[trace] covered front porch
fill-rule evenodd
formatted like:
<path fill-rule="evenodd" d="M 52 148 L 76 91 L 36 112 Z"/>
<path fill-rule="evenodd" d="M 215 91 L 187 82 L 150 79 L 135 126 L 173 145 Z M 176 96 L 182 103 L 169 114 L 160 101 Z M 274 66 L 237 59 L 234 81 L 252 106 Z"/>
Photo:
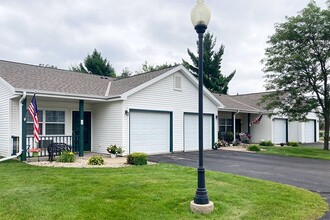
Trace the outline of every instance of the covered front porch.
<path fill-rule="evenodd" d="M 41 157 L 48 156 L 48 146 L 53 143 L 61 143 L 70 146 L 71 151 L 79 153 L 79 156 L 83 156 L 84 151 L 91 151 L 92 135 L 92 103 L 94 102 L 89 101 L 65 98 L 51 97 L 40 94 L 36 94 L 36 96 L 38 107 L 38 113 L 40 133 L 39 135 L 40 139 L 38 143 L 35 140 L 33 133 L 34 122 L 31 116 L 27 110 L 31 101 L 32 95 L 30 94 L 23 99 L 12 99 L 12 108 L 18 107 L 20 106 L 19 126 L 12 126 L 12 134 L 19 133 L 19 135 L 12 135 L 12 155 L 16 155 L 17 153 L 21 153 L 21 160 L 24 161 L 29 157 L 36 156 Z M 15 132 L 16 128 L 20 132 Z M 13 115 L 11 116 L 14 118 L 17 116 Z"/>
<path fill-rule="evenodd" d="M 218 139 L 223 140 L 230 144 L 238 141 L 242 141 L 241 138 L 243 132 L 250 137 L 249 143 L 254 143 L 259 142 L 258 137 L 258 133 L 260 133 L 262 129 L 262 112 L 247 112 L 235 110 L 236 111 L 218 111 L 218 120 L 219 126 Z"/>

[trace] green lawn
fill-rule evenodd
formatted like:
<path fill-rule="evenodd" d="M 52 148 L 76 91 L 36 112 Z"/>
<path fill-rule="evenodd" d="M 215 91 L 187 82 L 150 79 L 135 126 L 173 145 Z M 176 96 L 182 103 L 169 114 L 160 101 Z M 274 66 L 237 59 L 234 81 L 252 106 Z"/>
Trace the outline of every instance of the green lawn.
<path fill-rule="evenodd" d="M 273 147 L 267 146 L 260 146 L 260 148 L 264 150 L 261 151 L 257 153 L 268 154 L 270 154 L 284 156 L 290 156 L 299 157 L 310 158 L 319 159 L 330 160 L 330 151 L 326 151 L 319 148 L 311 147 L 287 147 L 271 146 Z"/>
<path fill-rule="evenodd" d="M 197 177 L 196 169 L 166 164 L 147 166 L 119 168 L 98 168 L 94 169 L 35 167 L 20 162 L 0 162 L 0 219 L 7 219 L 130 219 L 251 219 L 255 220 L 262 219 L 318 219 L 328 208 L 327 203 L 317 194 L 290 186 L 233 175 L 215 172 L 207 171 L 206 176 L 208 193 L 215 206 L 215 211 L 208 215 L 200 215 L 194 214 L 190 211 L 189 204 L 195 194 Z"/>

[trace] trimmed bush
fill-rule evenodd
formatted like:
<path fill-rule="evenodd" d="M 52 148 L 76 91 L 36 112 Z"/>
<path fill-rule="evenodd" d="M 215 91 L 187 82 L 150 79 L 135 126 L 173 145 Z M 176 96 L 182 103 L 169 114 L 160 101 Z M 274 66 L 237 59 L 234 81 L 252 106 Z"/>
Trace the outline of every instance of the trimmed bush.
<path fill-rule="evenodd" d="M 127 156 L 127 163 L 133 165 L 146 165 L 147 163 L 147 154 L 143 153 L 132 153 Z"/>
<path fill-rule="evenodd" d="M 67 163 L 71 163 L 75 161 L 76 159 L 75 154 L 73 152 L 67 151 L 63 151 L 59 157 L 57 158 L 57 162 Z"/>
<path fill-rule="evenodd" d="M 256 145 L 251 145 L 249 146 L 248 146 L 247 150 L 251 151 L 255 151 L 256 152 L 260 151 L 260 148 Z"/>
<path fill-rule="evenodd" d="M 288 142 L 287 145 L 293 147 L 299 147 L 299 143 L 297 142 Z"/>
<path fill-rule="evenodd" d="M 274 144 L 270 141 L 262 141 L 258 144 L 261 146 L 274 146 Z"/>
<path fill-rule="evenodd" d="M 102 156 L 96 155 L 94 157 L 93 155 L 90 159 L 89 157 L 88 164 L 91 165 L 104 165 L 104 158 L 103 160 Z"/>

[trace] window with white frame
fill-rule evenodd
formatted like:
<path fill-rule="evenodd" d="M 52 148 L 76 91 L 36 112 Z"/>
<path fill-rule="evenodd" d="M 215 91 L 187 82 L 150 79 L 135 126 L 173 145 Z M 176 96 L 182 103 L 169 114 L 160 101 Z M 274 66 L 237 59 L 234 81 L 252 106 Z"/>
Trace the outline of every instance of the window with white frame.
<path fill-rule="evenodd" d="M 219 121 L 219 130 L 221 133 L 232 132 L 233 132 L 233 126 L 232 119 L 226 118 L 220 118 Z"/>
<path fill-rule="evenodd" d="M 40 131 L 40 135 L 64 135 L 65 133 L 65 111 L 61 111 L 43 110 L 38 110 L 38 115 Z M 27 122 L 27 135 L 33 135 L 33 120 L 28 111 L 26 116 Z"/>
<path fill-rule="evenodd" d="M 34 125 L 33 119 L 30 114 L 28 110 L 27 109 L 26 116 L 27 131 L 27 135 L 33 135 Z M 40 133 L 41 135 L 43 131 L 42 127 L 43 121 L 43 112 L 42 110 L 38 110 L 38 117 L 39 123 Z"/>
<path fill-rule="evenodd" d="M 65 133 L 65 112 L 63 111 L 50 111 L 46 110 L 45 130 L 45 134 L 48 135 L 64 135 Z"/>

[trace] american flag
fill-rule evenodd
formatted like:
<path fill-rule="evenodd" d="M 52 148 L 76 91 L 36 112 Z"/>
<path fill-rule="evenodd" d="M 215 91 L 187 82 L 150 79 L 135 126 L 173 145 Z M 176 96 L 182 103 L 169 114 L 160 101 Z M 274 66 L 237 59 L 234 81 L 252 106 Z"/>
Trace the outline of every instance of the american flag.
<path fill-rule="evenodd" d="M 263 115 L 261 114 L 260 116 L 256 118 L 251 122 L 250 121 L 250 126 L 252 126 L 252 124 L 259 124 L 261 120 Z"/>
<path fill-rule="evenodd" d="M 40 131 L 39 124 L 38 114 L 37 103 L 35 95 L 34 95 L 29 106 L 29 110 L 30 114 L 33 119 L 34 125 L 34 129 L 33 131 L 35 142 L 38 143 L 40 139 L 39 135 Z"/>

